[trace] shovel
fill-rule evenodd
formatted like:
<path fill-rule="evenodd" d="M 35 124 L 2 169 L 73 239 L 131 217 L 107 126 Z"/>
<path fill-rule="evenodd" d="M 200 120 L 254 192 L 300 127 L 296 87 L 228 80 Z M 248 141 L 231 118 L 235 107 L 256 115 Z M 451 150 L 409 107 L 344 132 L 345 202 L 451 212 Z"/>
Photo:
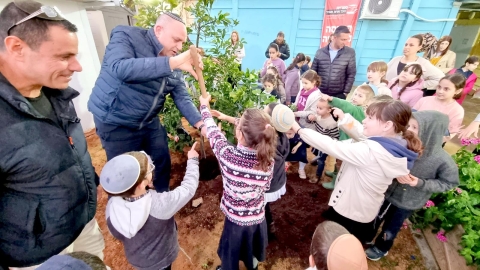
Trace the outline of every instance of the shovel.
<path fill-rule="evenodd" d="M 193 60 L 195 71 L 197 75 L 202 97 L 206 98 L 207 94 L 205 85 L 205 81 L 204 81 L 202 69 L 199 68 L 198 53 L 197 48 L 193 45 L 192 44 L 189 48 L 191 56 Z M 204 159 L 206 158 L 206 154 L 204 146 L 204 139 L 203 134 L 199 131 L 201 136 L 200 140 L 201 148 L 201 158 Z"/>

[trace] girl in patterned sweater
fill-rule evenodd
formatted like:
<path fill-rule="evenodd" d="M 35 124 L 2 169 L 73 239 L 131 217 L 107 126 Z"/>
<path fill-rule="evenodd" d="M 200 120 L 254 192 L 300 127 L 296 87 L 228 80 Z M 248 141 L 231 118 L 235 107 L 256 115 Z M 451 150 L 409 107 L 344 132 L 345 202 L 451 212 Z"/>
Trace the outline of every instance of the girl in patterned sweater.
<path fill-rule="evenodd" d="M 275 149 L 276 151 L 277 134 L 267 113 L 259 109 L 247 109 L 240 118 L 235 121 L 236 125 L 235 134 L 238 142 L 236 146 L 228 142 L 226 138 L 214 122 L 208 106 L 211 96 L 206 98 L 200 97 L 200 110 L 204 124 L 200 127 L 204 135 L 209 139 L 211 147 L 218 160 L 222 174 L 224 191 L 221 200 L 220 208 L 226 217 L 222 234 L 217 252 L 222 264 L 216 269 L 233 270 L 239 269 L 239 260 L 243 261 L 248 270 L 257 269 L 259 261 L 265 260 L 266 248 L 268 241 L 265 217 L 265 193 L 269 188 L 273 173 Z"/>

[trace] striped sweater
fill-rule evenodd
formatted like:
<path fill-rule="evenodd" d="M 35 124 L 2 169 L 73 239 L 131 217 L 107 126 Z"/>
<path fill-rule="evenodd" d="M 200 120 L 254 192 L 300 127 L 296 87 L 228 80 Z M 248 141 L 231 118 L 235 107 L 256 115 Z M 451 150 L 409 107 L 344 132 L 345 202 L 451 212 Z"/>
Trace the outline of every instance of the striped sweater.
<path fill-rule="evenodd" d="M 235 146 L 229 143 L 226 138 L 214 122 L 209 110 L 206 106 L 201 106 L 200 111 L 204 122 L 207 128 L 207 135 L 212 149 L 218 160 L 223 178 L 223 193 L 220 206 L 221 210 L 231 222 L 241 226 L 248 226 L 258 224 L 264 221 L 265 193 L 270 187 L 271 180 L 272 180 L 274 160 L 272 158 L 272 163 L 267 172 L 261 171 L 254 168 L 257 163 L 256 152 L 255 150 L 239 145 Z"/>
<path fill-rule="evenodd" d="M 324 118 L 320 117 L 322 116 L 317 116 L 317 119 L 315 123 L 316 131 L 321 134 L 330 137 L 330 138 L 338 140 L 340 136 L 338 127 L 337 123 L 331 115 L 328 116 L 330 117 Z"/>

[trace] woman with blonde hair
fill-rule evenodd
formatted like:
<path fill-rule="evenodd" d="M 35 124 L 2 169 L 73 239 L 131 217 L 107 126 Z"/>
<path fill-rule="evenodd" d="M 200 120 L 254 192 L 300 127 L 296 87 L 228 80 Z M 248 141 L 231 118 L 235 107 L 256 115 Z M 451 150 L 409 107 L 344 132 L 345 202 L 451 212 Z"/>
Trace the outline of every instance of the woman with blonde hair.
<path fill-rule="evenodd" d="M 231 45 L 230 49 L 231 49 L 233 54 L 236 58 L 235 57 L 235 62 L 239 64 L 239 70 L 241 70 L 242 59 L 245 57 L 245 49 L 243 44 L 241 43 L 240 38 L 238 31 L 234 30 L 233 30 L 231 34 L 231 39 L 230 37 Z"/>

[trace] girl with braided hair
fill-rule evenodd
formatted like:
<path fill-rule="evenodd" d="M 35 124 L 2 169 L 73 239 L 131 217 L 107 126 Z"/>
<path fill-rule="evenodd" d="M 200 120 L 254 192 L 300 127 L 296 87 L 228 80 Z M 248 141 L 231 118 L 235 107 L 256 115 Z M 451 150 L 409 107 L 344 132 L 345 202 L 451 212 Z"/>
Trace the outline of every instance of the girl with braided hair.
<path fill-rule="evenodd" d="M 412 108 L 417 102 L 417 101 L 423 97 L 423 93 L 422 89 L 423 87 L 422 70 L 422 66 L 419 64 L 411 64 L 405 66 L 399 76 L 391 80 L 388 86 L 391 90 L 393 99 L 400 100 L 408 105 Z"/>

